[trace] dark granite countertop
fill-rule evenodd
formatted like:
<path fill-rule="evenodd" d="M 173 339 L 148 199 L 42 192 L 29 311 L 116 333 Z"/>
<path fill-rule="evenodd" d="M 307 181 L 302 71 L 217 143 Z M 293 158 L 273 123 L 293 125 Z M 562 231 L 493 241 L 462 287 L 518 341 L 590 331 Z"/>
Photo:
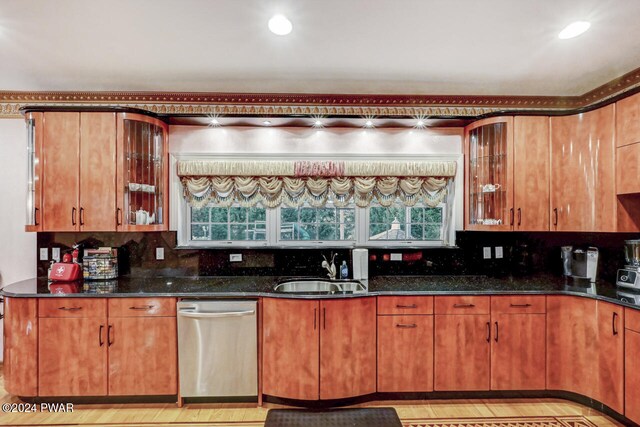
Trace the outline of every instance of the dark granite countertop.
<path fill-rule="evenodd" d="M 640 310 L 640 293 L 622 289 L 604 281 L 581 284 L 570 283 L 561 277 L 546 274 L 526 277 L 513 277 L 495 278 L 484 276 L 379 276 L 362 282 L 368 287 L 368 293 L 321 295 L 312 295 L 277 293 L 272 290 L 276 283 L 292 277 L 272 276 L 177 277 L 120 278 L 112 281 L 49 285 L 46 279 L 32 279 L 14 283 L 6 286 L 0 290 L 0 294 L 10 297 L 164 297 L 219 298 L 255 298 L 263 296 L 293 298 L 332 298 L 357 297 L 379 295 L 435 295 L 458 294 L 492 295 L 519 294 L 563 294 L 589 297 L 622 305 Z"/>

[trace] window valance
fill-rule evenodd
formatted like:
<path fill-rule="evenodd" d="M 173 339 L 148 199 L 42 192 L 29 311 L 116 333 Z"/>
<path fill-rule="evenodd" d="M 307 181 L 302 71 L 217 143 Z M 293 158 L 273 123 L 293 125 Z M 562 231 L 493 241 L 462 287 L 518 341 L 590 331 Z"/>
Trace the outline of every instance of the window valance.
<path fill-rule="evenodd" d="M 436 206 L 445 198 L 448 182 L 455 176 L 456 168 L 455 162 L 314 161 L 236 161 L 184 160 L 178 162 L 178 174 L 183 185 L 185 198 L 193 207 L 200 207 L 212 202 L 220 206 L 229 206 L 235 202 L 243 206 L 253 206 L 260 203 L 267 207 L 276 207 L 283 203 L 289 206 L 300 206 L 306 203 L 316 207 L 325 205 L 329 198 L 337 207 L 347 206 L 352 200 L 358 207 L 366 207 L 374 200 L 384 206 L 389 206 L 398 199 L 410 207 L 421 201 L 429 206 Z"/>

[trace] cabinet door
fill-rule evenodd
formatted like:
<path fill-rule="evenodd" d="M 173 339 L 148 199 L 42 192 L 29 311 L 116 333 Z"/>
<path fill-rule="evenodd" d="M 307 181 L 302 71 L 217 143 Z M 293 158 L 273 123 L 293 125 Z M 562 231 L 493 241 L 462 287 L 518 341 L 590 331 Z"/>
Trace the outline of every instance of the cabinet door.
<path fill-rule="evenodd" d="M 365 298 L 326 300 L 321 301 L 322 321 L 320 336 L 320 399 L 338 399 L 376 393 L 376 301 L 375 297 Z"/>
<path fill-rule="evenodd" d="M 78 198 L 79 188 L 79 165 L 80 113 L 58 112 L 46 112 L 44 116 L 43 166 L 42 187 L 43 231 L 77 231 L 79 226 Z"/>
<path fill-rule="evenodd" d="M 616 145 L 619 147 L 640 142 L 640 94 L 635 94 L 635 95 L 622 99 L 616 103 Z"/>
<path fill-rule="evenodd" d="M 96 318 L 39 318 L 38 345 L 38 362 L 39 396 L 103 396 L 107 394 L 107 364 L 106 319 Z"/>
<path fill-rule="evenodd" d="M 544 116 L 530 117 L 514 117 L 514 206 L 515 212 L 514 229 L 521 231 L 549 231 L 549 181 L 550 177 L 549 162 L 549 118 Z"/>
<path fill-rule="evenodd" d="M 615 231 L 616 223 L 615 166 L 615 134 L 614 130 L 615 108 L 613 104 L 593 111 L 576 115 L 551 118 L 551 230 L 562 231 L 600 231 L 604 232 Z"/>
<path fill-rule="evenodd" d="M 434 390 L 441 391 L 490 390 L 490 315 L 435 315 Z"/>
<path fill-rule="evenodd" d="M 405 316 L 377 316 L 378 329 L 377 353 L 378 359 L 377 392 L 426 392 L 433 391 L 433 316 L 429 315 Z"/>
<path fill-rule="evenodd" d="M 598 301 L 597 306 L 598 340 L 599 357 L 598 362 L 598 380 L 596 393 L 590 396 L 622 414 L 624 407 L 624 308 L 614 304 Z"/>
<path fill-rule="evenodd" d="M 494 326 L 491 348 L 491 390 L 545 390 L 545 370 L 546 364 L 544 352 L 539 351 L 545 346 L 545 330 L 546 318 L 545 314 L 492 314 L 493 328 Z"/>
<path fill-rule="evenodd" d="M 27 154 L 28 162 L 27 167 L 28 173 L 27 214 L 25 231 L 34 232 L 42 231 L 42 165 L 44 160 L 42 156 L 43 150 L 43 112 L 30 112 L 25 114 L 25 118 L 27 130 Z"/>
<path fill-rule="evenodd" d="M 598 344 L 598 328 L 596 314 L 596 300 L 579 297 L 557 296 L 548 296 L 547 301 L 547 390 L 565 390 L 589 396 L 595 396 L 596 380 L 593 374 L 597 369 L 599 349 Z"/>
<path fill-rule="evenodd" d="M 79 222 L 81 231 L 116 231 L 116 118 L 115 113 L 81 113 L 80 118 L 80 185 Z"/>
<path fill-rule="evenodd" d="M 122 318 L 109 318 L 108 344 L 109 350 L 108 376 L 109 382 L 108 395 L 172 395 L 177 394 L 177 346 L 176 317 L 124 317 Z"/>
<path fill-rule="evenodd" d="M 629 330 L 625 330 L 625 415 L 625 416 L 636 423 L 640 424 L 640 369 L 638 369 L 638 361 L 640 358 L 640 333 Z"/>
<path fill-rule="evenodd" d="M 317 400 L 319 396 L 319 306 L 318 300 L 309 300 L 274 298 L 263 298 L 263 324 L 262 328 L 263 338 L 263 394 L 285 398 L 309 400 Z"/>

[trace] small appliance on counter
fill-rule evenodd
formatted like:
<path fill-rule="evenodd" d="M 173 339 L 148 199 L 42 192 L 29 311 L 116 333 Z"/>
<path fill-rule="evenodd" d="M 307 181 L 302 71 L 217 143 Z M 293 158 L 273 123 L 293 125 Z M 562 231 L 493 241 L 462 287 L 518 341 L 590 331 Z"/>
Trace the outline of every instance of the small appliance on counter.
<path fill-rule="evenodd" d="M 102 247 L 97 249 L 88 249 L 84 250 L 83 263 L 83 275 L 85 280 L 107 280 L 116 279 L 118 276 L 118 265 L 117 248 Z"/>
<path fill-rule="evenodd" d="M 616 284 L 621 287 L 634 289 L 640 291 L 640 240 L 626 240 L 624 248 L 625 258 L 626 264 L 623 268 L 618 270 Z"/>
<path fill-rule="evenodd" d="M 594 247 L 582 248 L 574 248 L 571 246 L 563 246 L 561 249 L 564 276 L 579 281 L 588 281 L 592 283 L 596 281 L 597 277 L 597 273 L 599 253 L 598 249 Z"/>

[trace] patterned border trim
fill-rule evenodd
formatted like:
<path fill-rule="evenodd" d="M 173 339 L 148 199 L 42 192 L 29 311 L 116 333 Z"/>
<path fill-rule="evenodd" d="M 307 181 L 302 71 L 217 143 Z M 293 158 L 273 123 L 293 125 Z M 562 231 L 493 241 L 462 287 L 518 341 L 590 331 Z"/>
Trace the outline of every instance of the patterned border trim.
<path fill-rule="evenodd" d="M 274 94 L 159 92 L 32 92 L 0 91 L 0 117 L 19 117 L 19 108 L 30 105 L 65 107 L 130 107 L 166 115 L 207 115 L 212 114 L 238 116 L 360 116 L 405 117 L 430 116 L 474 117 L 507 110 L 514 112 L 555 111 L 563 112 L 590 106 L 640 88 L 640 67 L 581 96 L 565 97 L 539 96 L 471 96 L 425 95 L 327 94 Z"/>

